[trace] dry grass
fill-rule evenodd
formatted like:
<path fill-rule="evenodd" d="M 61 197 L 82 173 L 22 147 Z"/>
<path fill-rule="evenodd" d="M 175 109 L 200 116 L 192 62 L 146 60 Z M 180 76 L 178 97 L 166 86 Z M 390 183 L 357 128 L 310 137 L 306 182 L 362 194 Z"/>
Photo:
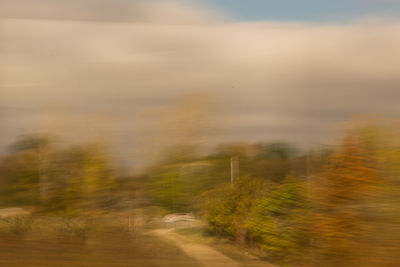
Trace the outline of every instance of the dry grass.
<path fill-rule="evenodd" d="M 0 220 L 0 266 L 32 267 L 47 266 L 109 267 L 148 266 L 194 266 L 199 266 L 197 262 L 188 256 L 172 243 L 156 237 L 147 235 L 142 231 L 133 232 L 128 226 L 128 217 L 110 214 L 101 216 L 73 217 L 37 216 L 14 217 Z"/>

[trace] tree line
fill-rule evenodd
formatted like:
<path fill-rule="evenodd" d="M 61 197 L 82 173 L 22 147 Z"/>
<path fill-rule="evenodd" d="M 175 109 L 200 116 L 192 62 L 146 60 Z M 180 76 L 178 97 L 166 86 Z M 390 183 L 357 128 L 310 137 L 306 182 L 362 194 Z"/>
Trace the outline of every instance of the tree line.
<path fill-rule="evenodd" d="M 287 143 L 265 143 L 257 144 L 235 143 L 218 145 L 211 153 L 198 154 L 196 147 L 183 144 L 169 148 L 160 159 L 149 167 L 144 175 L 123 177 L 116 172 L 106 146 L 98 143 L 60 146 L 49 137 L 41 135 L 24 136 L 11 145 L 0 159 L 0 207 L 21 206 L 32 207 L 37 212 L 71 215 L 85 214 L 88 210 L 120 210 L 127 207 L 122 204 L 140 198 L 137 205 L 155 205 L 163 207 L 168 212 L 193 212 L 207 223 L 207 232 L 226 238 L 252 249 L 267 259 L 286 266 L 396 266 L 400 239 L 398 206 L 400 202 L 400 145 L 396 128 L 386 125 L 368 123 L 349 128 L 336 146 L 319 146 L 305 151 Z M 231 181 L 231 158 L 237 159 L 239 172 L 235 180 Z"/>

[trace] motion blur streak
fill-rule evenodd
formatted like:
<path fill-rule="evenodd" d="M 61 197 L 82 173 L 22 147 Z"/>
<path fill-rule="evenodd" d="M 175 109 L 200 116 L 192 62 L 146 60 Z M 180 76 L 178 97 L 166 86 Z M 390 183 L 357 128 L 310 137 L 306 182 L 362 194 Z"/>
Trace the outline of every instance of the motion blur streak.
<path fill-rule="evenodd" d="M 244 16 L 258 7 L 257 17 L 268 2 L 268 15 L 275 6 L 278 18 L 286 16 L 272 1 L 228 4 L 222 0 L 193 1 L 175 0 L 1 0 L 0 12 L 0 266 L 265 266 L 399 266 L 400 244 L 399 212 L 400 196 L 400 133 L 398 101 L 400 97 L 400 17 L 377 12 L 344 20 L 338 16 L 330 20 L 295 20 L 298 14 L 287 20 L 242 20 L 226 11 L 234 8 Z M 396 1 L 349 0 L 347 4 L 367 10 L 400 9 Z M 331 7 L 338 11 L 344 2 L 304 0 L 297 13 Z"/>
<path fill-rule="evenodd" d="M 30 1 L 5 1 L 3 11 L 8 13 L 1 18 L 2 42 L 0 54 L 2 121 L 7 127 L 2 131 L 1 146 L 5 147 L 15 135 L 35 131 L 57 131 L 71 138 L 90 139 L 88 131 L 114 139 L 120 153 L 130 159 L 129 164 L 142 165 L 141 126 L 138 122 L 142 111 L 169 105 L 179 97 L 198 91 L 207 91 L 219 103 L 221 117 L 224 121 L 223 130 L 211 142 L 242 140 L 248 141 L 285 140 L 306 144 L 309 140 L 326 144 L 337 133 L 336 124 L 360 113 L 381 114 L 395 117 L 400 115 L 396 103 L 399 96 L 400 24 L 398 20 L 366 19 L 344 24 L 334 23 L 274 22 L 239 22 L 221 18 L 215 12 L 178 2 L 162 1 L 135 1 L 141 8 L 132 7 L 131 20 L 116 21 L 109 17 L 91 21 L 83 20 L 93 14 L 103 14 L 106 7 L 83 1 L 58 1 L 80 13 L 43 1 L 35 1 L 35 8 Z M 63 20 L 55 20 L 53 16 L 60 16 Z M 172 11 L 186 16 L 174 15 Z M 119 6 L 117 0 L 113 6 Z"/>

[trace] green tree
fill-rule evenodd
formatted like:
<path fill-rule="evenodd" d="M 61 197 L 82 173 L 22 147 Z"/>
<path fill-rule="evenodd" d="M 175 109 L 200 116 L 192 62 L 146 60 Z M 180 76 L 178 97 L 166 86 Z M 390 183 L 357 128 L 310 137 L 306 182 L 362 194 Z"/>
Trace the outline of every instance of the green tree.
<path fill-rule="evenodd" d="M 9 148 L 9 154 L 4 157 L 0 163 L 0 190 L 1 194 L 0 201 L 5 205 L 27 205 L 32 206 L 38 204 L 42 195 L 41 181 L 43 177 L 43 172 L 44 162 L 48 152 L 51 150 L 52 143 L 50 138 L 44 135 L 25 135 L 16 140 Z"/>
<path fill-rule="evenodd" d="M 233 187 L 229 184 L 225 184 L 211 191 L 207 192 L 204 196 L 206 199 L 204 216 L 209 225 L 211 231 L 221 235 L 230 237 L 241 242 L 245 242 L 248 238 L 247 228 L 245 226 L 250 211 L 255 202 L 256 199 L 258 199 L 265 189 L 264 183 L 260 180 L 247 177 L 242 177 L 236 181 Z"/>
<path fill-rule="evenodd" d="M 308 217 L 307 202 L 304 185 L 298 182 L 285 180 L 287 181 L 276 188 L 265 197 L 257 200 L 247 222 L 246 226 L 254 244 L 264 250 L 267 254 L 269 258 L 283 263 L 291 263 L 295 262 L 298 264 L 304 260 L 305 250 L 308 244 Z"/>

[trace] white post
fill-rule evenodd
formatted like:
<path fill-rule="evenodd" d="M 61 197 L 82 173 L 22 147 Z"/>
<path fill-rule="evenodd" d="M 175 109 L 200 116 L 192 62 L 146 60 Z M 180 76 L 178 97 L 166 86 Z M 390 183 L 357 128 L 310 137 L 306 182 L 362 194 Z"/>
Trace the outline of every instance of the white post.
<path fill-rule="evenodd" d="M 238 179 L 239 177 L 239 161 L 238 157 L 234 156 L 235 157 L 231 157 L 230 163 L 231 171 L 231 185 L 233 188 L 234 182 L 234 181 Z"/>

